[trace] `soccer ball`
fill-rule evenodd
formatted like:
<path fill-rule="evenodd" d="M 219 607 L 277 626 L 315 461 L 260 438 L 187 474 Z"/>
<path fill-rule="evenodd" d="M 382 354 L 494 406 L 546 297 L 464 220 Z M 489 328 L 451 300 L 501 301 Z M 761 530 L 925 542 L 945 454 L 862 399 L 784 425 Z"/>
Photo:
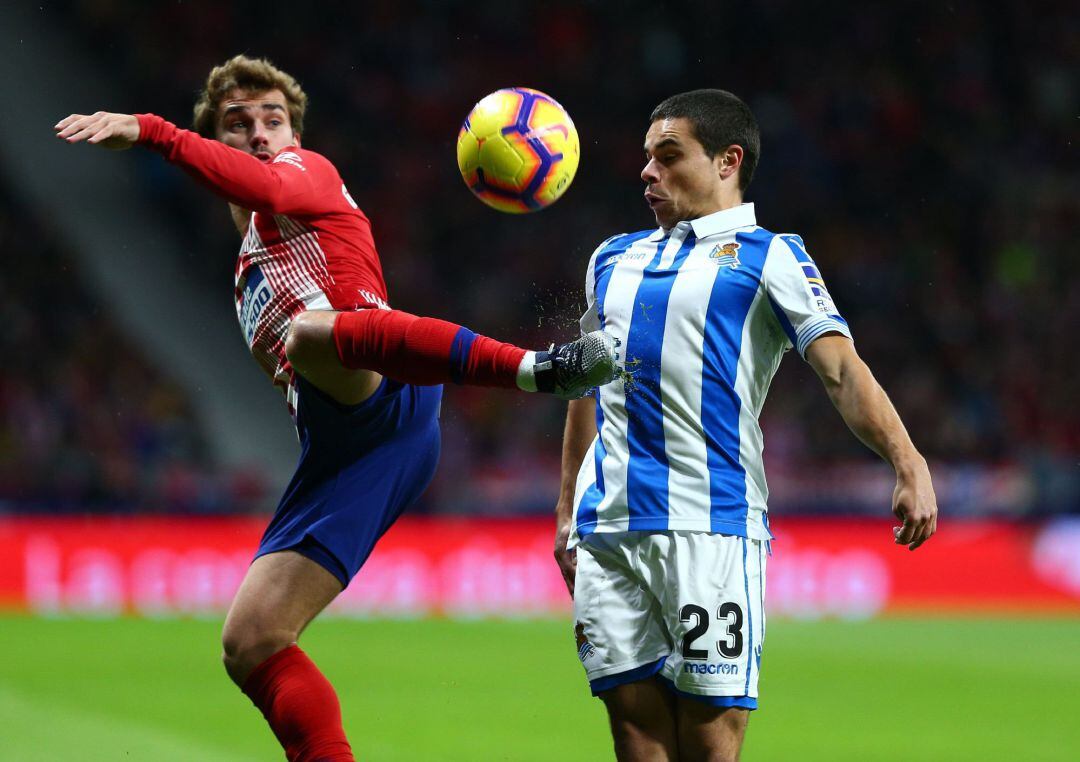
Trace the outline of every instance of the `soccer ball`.
<path fill-rule="evenodd" d="M 457 140 L 457 160 L 463 179 L 473 193 L 486 204 L 500 211 L 511 213 L 533 212 L 547 207 L 564 194 L 576 173 L 580 155 L 579 138 L 572 120 L 558 102 L 540 91 L 522 87 L 499 89 L 480 100 L 465 119 Z"/>

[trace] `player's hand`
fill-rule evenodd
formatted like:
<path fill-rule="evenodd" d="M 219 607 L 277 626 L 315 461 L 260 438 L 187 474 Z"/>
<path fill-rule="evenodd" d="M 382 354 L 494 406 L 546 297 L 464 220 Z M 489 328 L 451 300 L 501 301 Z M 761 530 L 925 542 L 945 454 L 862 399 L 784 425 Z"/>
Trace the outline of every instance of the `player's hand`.
<path fill-rule="evenodd" d="M 576 550 L 567 550 L 567 544 L 570 533 L 570 521 L 560 522 L 557 528 L 555 539 L 554 555 L 561 572 L 569 593 L 573 598 L 577 564 Z"/>
<path fill-rule="evenodd" d="M 85 142 L 114 150 L 123 150 L 129 148 L 136 143 L 140 135 L 140 127 L 135 115 L 111 113 L 99 111 L 91 115 L 73 114 L 63 119 L 54 126 L 57 136 L 69 143 Z"/>
<path fill-rule="evenodd" d="M 909 550 L 915 550 L 936 532 L 938 508 L 929 470 L 924 461 L 918 463 L 910 468 L 897 469 L 897 481 L 893 497 L 893 514 L 902 522 L 901 526 L 893 528 L 895 544 L 908 546 Z"/>

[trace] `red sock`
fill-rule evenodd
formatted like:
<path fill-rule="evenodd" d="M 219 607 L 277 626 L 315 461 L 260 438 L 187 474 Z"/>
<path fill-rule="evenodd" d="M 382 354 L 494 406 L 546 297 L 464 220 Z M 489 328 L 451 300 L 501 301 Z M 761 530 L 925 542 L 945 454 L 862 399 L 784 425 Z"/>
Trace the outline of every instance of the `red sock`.
<path fill-rule="evenodd" d="M 335 320 L 333 335 L 339 358 L 346 368 L 373 370 L 401 382 L 422 385 L 449 383 L 516 388 L 517 372 L 526 350 L 479 335 L 462 326 L 437 319 L 417 316 L 397 310 L 367 309 L 340 313 Z"/>
<path fill-rule="evenodd" d="M 262 712 L 291 762 L 353 762 L 354 758 L 343 729 L 339 702 L 333 687 L 317 667 L 298 646 L 292 645 L 273 655 L 257 666 L 244 683 L 242 690 Z"/>

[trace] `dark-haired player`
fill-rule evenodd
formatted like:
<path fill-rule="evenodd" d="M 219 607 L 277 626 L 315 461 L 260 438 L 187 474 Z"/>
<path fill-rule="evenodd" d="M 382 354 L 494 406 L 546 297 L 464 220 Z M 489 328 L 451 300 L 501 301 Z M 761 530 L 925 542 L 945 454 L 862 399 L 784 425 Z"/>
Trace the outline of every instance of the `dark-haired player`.
<path fill-rule="evenodd" d="M 892 511 L 903 524 L 894 530 L 894 541 L 915 550 L 935 532 L 937 509 L 929 471 L 885 394 L 855 350 L 846 321 L 838 313 L 815 264 L 798 235 L 777 235 L 757 226 L 754 207 L 742 201 L 760 153 L 758 127 L 747 105 L 726 90 L 699 90 L 670 97 L 654 109 L 645 139 L 644 195 L 659 227 L 607 239 L 594 252 L 586 277 L 587 312 L 582 319 L 583 330 L 602 329 L 621 340 L 629 375 L 599 388 L 596 400 L 570 401 L 565 435 L 555 554 L 573 597 L 578 651 L 594 693 L 605 701 L 619 760 L 732 760 L 738 758 L 750 710 L 756 708 L 765 624 L 763 597 L 769 532 L 758 415 L 783 354 L 794 346 L 816 371 L 838 411 L 855 434 L 896 469 Z"/>
<path fill-rule="evenodd" d="M 325 157 L 299 146 L 307 97 L 294 79 L 265 60 L 237 56 L 212 71 L 195 109 L 195 133 L 183 130 L 155 115 L 72 114 L 55 125 L 59 138 L 117 148 L 140 144 L 163 155 L 228 202 L 243 240 L 236 268 L 235 300 L 242 331 L 256 361 L 285 394 L 303 446 L 300 462 L 230 608 L 223 631 L 224 663 L 230 676 L 262 711 L 290 760 L 353 760 L 334 687 L 296 644 L 302 631 L 346 586 L 369 555 L 375 542 L 429 483 L 439 455 L 440 383 L 451 382 L 550 392 L 572 399 L 617 373 L 614 341 L 598 332 L 545 352 L 532 352 L 478 335 L 458 325 L 391 309 L 368 219 L 353 201 L 334 166 Z"/>

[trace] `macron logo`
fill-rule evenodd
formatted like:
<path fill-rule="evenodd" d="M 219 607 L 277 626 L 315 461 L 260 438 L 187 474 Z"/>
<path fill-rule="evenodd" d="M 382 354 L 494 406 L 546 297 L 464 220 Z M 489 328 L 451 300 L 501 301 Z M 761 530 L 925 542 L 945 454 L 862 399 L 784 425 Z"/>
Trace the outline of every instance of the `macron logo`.
<path fill-rule="evenodd" d="M 708 674 L 739 675 L 739 669 L 738 665 L 729 663 L 685 663 L 683 666 L 684 673 L 695 674 Z"/>
<path fill-rule="evenodd" d="M 301 157 L 293 152 L 285 151 L 280 153 L 273 159 L 273 163 L 286 163 L 296 167 L 306 172 L 306 167 L 303 166 Z"/>

